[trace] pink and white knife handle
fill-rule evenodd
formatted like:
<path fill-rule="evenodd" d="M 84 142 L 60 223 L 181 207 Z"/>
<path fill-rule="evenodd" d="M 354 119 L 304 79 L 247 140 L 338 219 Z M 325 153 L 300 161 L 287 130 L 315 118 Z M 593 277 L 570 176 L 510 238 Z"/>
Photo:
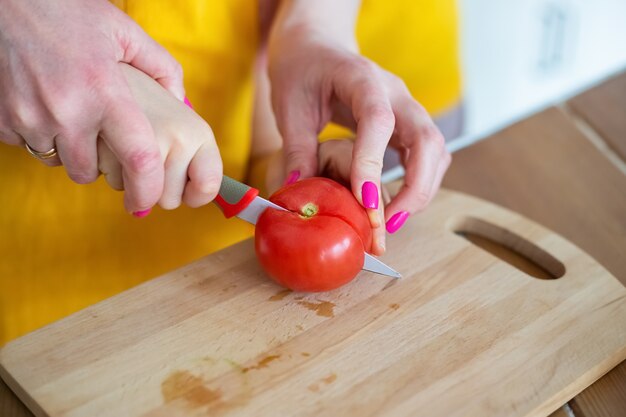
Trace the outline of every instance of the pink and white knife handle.
<path fill-rule="evenodd" d="M 218 195 L 214 201 L 221 209 L 225 217 L 228 218 L 235 216 L 243 210 L 258 196 L 259 192 L 258 190 L 224 175 L 221 184 Z"/>

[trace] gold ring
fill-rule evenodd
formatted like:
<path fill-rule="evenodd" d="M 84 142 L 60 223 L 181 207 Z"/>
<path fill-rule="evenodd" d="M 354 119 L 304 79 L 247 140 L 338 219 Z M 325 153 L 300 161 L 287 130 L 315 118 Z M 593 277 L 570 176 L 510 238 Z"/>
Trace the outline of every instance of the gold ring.
<path fill-rule="evenodd" d="M 39 152 L 30 147 L 26 142 L 25 144 L 26 150 L 33 156 L 38 159 L 43 160 L 49 159 L 55 157 L 57 154 L 56 148 L 53 147 L 53 148 L 48 151 L 44 152 Z"/>

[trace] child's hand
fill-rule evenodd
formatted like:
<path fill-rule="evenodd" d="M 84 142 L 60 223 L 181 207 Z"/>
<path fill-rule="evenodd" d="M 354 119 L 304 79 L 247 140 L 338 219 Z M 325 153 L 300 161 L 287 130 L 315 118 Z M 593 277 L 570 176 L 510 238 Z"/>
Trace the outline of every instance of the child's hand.
<path fill-rule="evenodd" d="M 172 95 L 147 75 L 126 64 L 120 64 L 137 103 L 151 124 L 155 139 L 161 152 L 164 180 L 158 203 L 163 209 L 174 209 L 183 202 L 189 206 L 196 207 L 209 203 L 217 194 L 221 183 L 222 173 L 222 163 L 212 131 L 206 122 L 191 109 Z M 128 175 L 119 163 L 120 155 L 116 155 L 108 148 L 103 140 L 98 140 L 98 155 L 99 169 L 105 176 L 108 183 L 115 189 L 123 189 Z M 146 211 L 134 214 L 141 216 L 147 214 Z"/>

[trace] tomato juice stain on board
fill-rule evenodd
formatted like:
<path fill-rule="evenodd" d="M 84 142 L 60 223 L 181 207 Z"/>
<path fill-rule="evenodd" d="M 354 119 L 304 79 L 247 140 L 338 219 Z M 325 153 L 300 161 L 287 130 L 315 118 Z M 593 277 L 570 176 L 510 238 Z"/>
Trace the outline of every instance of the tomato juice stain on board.
<path fill-rule="evenodd" d="M 331 374 L 315 383 L 308 386 L 308 389 L 313 392 L 318 392 L 323 385 L 328 385 L 332 383 L 337 379 L 337 375 L 335 373 L 331 373 Z"/>
<path fill-rule="evenodd" d="M 222 393 L 218 390 L 212 390 L 204 386 L 204 381 L 199 377 L 187 371 L 176 371 L 161 383 L 161 390 L 165 403 L 169 403 L 179 399 L 183 399 L 187 407 L 194 408 L 198 408 L 220 400 Z"/>
<path fill-rule="evenodd" d="M 283 299 L 291 293 L 294 291 L 287 289 L 285 289 L 268 298 L 269 301 L 279 301 Z"/>
<path fill-rule="evenodd" d="M 242 373 L 246 373 L 251 370 L 257 370 L 262 368 L 266 368 L 269 364 L 271 362 L 275 360 L 280 358 L 281 355 L 269 355 L 261 360 L 257 365 L 242 368 Z"/>
<path fill-rule="evenodd" d="M 318 303 L 309 302 L 305 301 L 299 301 L 298 304 L 302 305 L 308 309 L 316 312 L 317 316 L 330 317 L 334 317 L 334 310 L 335 304 L 331 302 L 325 301 L 321 301 Z"/>

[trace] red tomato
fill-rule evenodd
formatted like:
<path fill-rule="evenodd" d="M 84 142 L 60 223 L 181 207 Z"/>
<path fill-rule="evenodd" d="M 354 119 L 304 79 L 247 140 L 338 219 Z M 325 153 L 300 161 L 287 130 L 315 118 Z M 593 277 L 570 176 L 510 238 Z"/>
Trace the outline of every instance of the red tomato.
<path fill-rule="evenodd" d="M 267 208 L 259 217 L 255 231 L 255 245 L 256 253 L 262 267 L 276 282 L 295 291 L 316 292 L 330 290 L 341 286 L 352 280 L 362 268 L 364 260 L 364 251 L 370 251 L 372 240 L 372 233 L 370 223 L 366 212 L 348 189 L 330 179 L 322 178 L 308 178 L 282 188 L 270 197 L 271 201 L 290 211 Z"/>

